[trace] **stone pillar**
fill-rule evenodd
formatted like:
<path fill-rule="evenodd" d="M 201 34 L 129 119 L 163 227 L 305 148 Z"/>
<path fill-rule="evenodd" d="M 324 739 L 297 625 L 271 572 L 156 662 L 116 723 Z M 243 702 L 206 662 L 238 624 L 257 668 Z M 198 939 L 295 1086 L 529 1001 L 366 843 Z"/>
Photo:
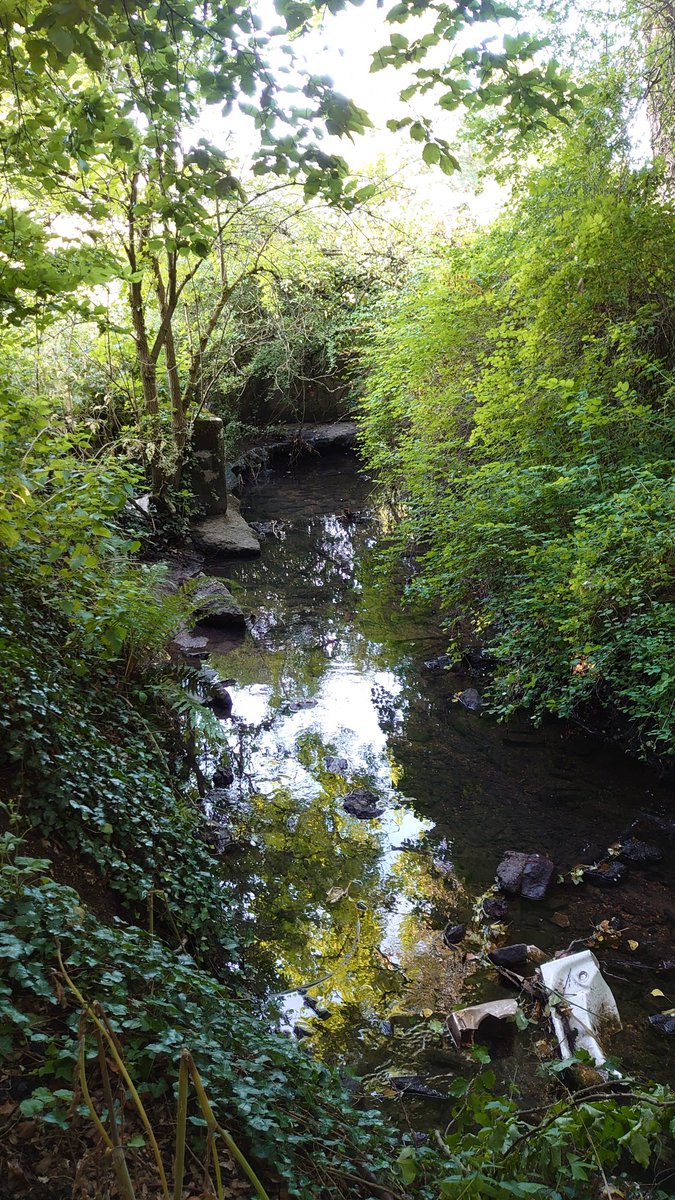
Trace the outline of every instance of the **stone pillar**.
<path fill-rule="evenodd" d="M 190 478 L 190 485 L 196 499 L 205 510 L 206 515 L 224 514 L 227 510 L 226 469 L 222 418 L 207 414 L 201 414 L 194 422 L 191 441 L 192 451 L 192 460 Z"/>

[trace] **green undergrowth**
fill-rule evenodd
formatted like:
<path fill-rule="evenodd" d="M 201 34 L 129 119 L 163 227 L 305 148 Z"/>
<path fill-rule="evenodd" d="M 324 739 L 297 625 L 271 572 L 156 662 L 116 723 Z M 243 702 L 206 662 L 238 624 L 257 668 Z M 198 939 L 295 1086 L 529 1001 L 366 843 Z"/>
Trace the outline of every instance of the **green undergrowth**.
<path fill-rule="evenodd" d="M 675 1129 L 675 1095 L 665 1086 L 646 1087 L 624 1077 L 620 1084 L 606 1085 L 599 1078 L 576 1095 L 562 1087 L 559 1099 L 524 1113 L 519 1110 L 517 1084 L 506 1090 L 489 1069 L 451 1084 L 438 1129 L 423 1146 L 384 1118 L 367 1095 L 356 1101 L 346 1095 L 338 1076 L 273 1027 L 264 1010 L 231 997 L 214 976 L 146 931 L 117 921 L 102 923 L 85 907 L 76 891 L 51 879 L 48 861 L 24 856 L 19 839 L 9 832 L 0 840 L 0 1044 L 5 1082 L 22 1085 L 13 1120 L 36 1119 L 59 1140 L 77 1120 L 79 1141 L 88 1114 L 76 1078 L 82 1011 L 71 984 L 90 1006 L 101 1002 L 127 1069 L 163 1145 L 171 1140 L 181 1051 L 188 1049 L 202 1078 L 218 1123 L 230 1131 L 266 1181 L 282 1181 L 290 1195 L 304 1198 L 355 1196 L 370 1200 L 383 1194 L 473 1200 L 480 1198 L 536 1197 L 540 1200 L 585 1200 L 601 1192 L 603 1178 L 610 1194 L 668 1200 Z M 134 1174 L 146 1180 L 150 1151 L 127 1102 L 119 1108 L 122 1136 Z M 195 1105 L 188 1114 L 189 1143 L 199 1153 L 203 1142 L 203 1121 Z M 85 1040 L 87 1070 L 94 1100 L 103 1109 L 96 1081 L 96 1044 Z M 559 1077 L 567 1064 L 558 1063 L 545 1069 Z M 490 1063 L 482 1047 L 476 1057 Z"/>
<path fill-rule="evenodd" d="M 420 570 L 411 587 L 444 608 L 450 624 L 468 621 L 497 661 L 490 697 L 493 711 L 504 716 L 523 705 L 536 716 L 613 712 L 641 751 L 664 757 L 672 752 L 675 708 L 673 570 L 673 396 L 675 392 L 675 229 L 672 195 L 657 167 L 634 167 L 617 97 L 611 95 L 526 178 L 497 222 L 442 250 L 384 315 L 367 352 L 369 368 L 363 419 L 363 445 L 369 462 L 402 511 L 399 543 L 416 545 Z"/>
<path fill-rule="evenodd" d="M 219 884 L 215 861 L 199 833 L 204 822 L 185 774 L 176 722 L 165 701 L 175 683 L 167 663 L 146 671 L 143 680 L 125 681 L 118 668 L 79 648 L 54 612 L 34 598 L 6 570 L 0 633 L 6 691 L 0 717 L 4 761 L 12 770 L 13 807 L 26 826 L 38 832 L 58 858 L 74 856 L 118 902 L 125 915 L 146 920 L 152 905 L 159 923 L 170 924 L 174 943 L 186 938 L 191 947 L 213 957 L 231 952 L 235 942 L 227 921 L 227 893 Z"/>
<path fill-rule="evenodd" d="M 366 1158 L 370 1170 L 391 1173 L 393 1137 L 374 1111 L 357 1112 L 348 1102 L 337 1078 L 284 1036 L 272 1031 L 260 1014 L 232 999 L 211 974 L 200 970 L 190 956 L 169 950 L 161 940 L 123 923 L 103 924 L 86 909 L 75 891 L 56 883 L 48 876 L 49 862 L 21 857 L 8 834 L 4 842 L 4 860 L 0 876 L 0 951 L 6 967 L 0 986 L 3 1058 L 11 1071 L 28 1062 L 34 1088 L 22 1111 L 65 1128 L 69 1124 L 81 1010 L 58 974 L 57 946 L 71 979 L 89 1002 L 101 1001 L 123 1049 L 126 1064 L 143 1098 L 153 1102 L 172 1097 L 177 1083 L 180 1050 L 189 1047 L 219 1121 L 245 1139 L 247 1151 L 286 1181 L 293 1195 L 316 1196 L 317 1181 L 323 1178 L 336 1194 L 350 1191 L 349 1170 L 359 1174 Z"/>

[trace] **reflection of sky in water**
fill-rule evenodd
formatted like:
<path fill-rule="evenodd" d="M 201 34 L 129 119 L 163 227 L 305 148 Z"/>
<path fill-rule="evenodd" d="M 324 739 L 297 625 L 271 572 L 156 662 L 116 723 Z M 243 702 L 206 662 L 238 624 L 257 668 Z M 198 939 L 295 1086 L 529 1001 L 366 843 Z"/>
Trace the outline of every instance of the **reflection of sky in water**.
<path fill-rule="evenodd" d="M 288 697 L 275 712 L 272 706 L 274 690 L 270 684 L 233 685 L 233 723 L 225 727 L 229 740 L 235 742 L 241 727 L 258 730 L 246 766 L 257 792 L 270 796 L 281 787 L 288 787 L 296 800 L 311 800 L 322 794 L 321 784 L 297 758 L 298 738 L 314 732 L 331 753 L 348 760 L 347 780 L 364 778 L 387 806 L 382 818 L 367 822 L 367 829 L 377 837 L 382 847 L 379 868 L 381 880 L 394 890 L 401 886 L 391 873 L 401 855 L 400 844 L 414 841 L 434 823 L 418 818 L 394 787 L 387 750 L 388 736 L 383 730 L 372 692 L 385 693 L 394 703 L 403 690 L 395 674 L 382 670 L 364 671 L 348 660 L 330 663 L 312 694 L 315 706 L 287 712 L 297 698 L 289 688 Z M 400 956 L 399 930 L 405 915 L 413 911 L 414 900 L 398 889 L 393 907 L 381 913 L 381 951 L 395 960 Z M 285 1023 L 292 1026 L 305 1008 L 301 994 L 284 995 L 281 1005 Z M 356 830 L 362 823 L 357 817 L 345 818 Z M 395 706 L 397 720 L 404 720 L 403 706 Z M 283 947 L 276 963 L 283 976 Z M 296 818 L 291 814 L 288 827 L 293 828 Z"/>
<path fill-rule="evenodd" d="M 378 922 L 369 928 L 370 943 L 406 971 L 405 995 L 373 997 L 372 960 L 349 966 L 321 990 L 321 1002 L 334 1009 L 352 984 L 343 1008 L 357 1038 L 374 1010 L 385 1016 L 391 1004 L 446 1011 L 461 999 L 485 999 L 481 976 L 469 985 L 457 975 L 460 959 L 442 946 L 443 922 L 466 920 L 472 899 L 492 883 L 495 866 L 505 849 L 522 847 L 547 852 L 565 869 L 612 842 L 640 804 L 657 807 L 655 778 L 575 736 L 554 725 L 529 743 L 530 730 L 515 725 L 514 736 L 451 702 L 466 680 L 423 669 L 422 662 L 446 650 L 434 620 L 406 611 L 362 566 L 374 526 L 331 515 L 346 510 L 362 512 L 368 502 L 353 468 L 341 463 L 338 475 L 325 463 L 294 478 L 275 475 L 257 496 L 251 520 L 273 521 L 283 540 L 268 539 L 261 559 L 229 565 L 225 573 L 235 580 L 241 605 L 255 614 L 253 635 L 231 650 L 224 637 L 210 633 L 214 664 L 223 679 L 233 675 L 234 720 L 223 725 L 241 775 L 231 790 L 235 826 L 254 845 L 252 853 L 241 861 L 249 889 L 246 920 L 269 948 L 280 977 L 270 988 L 283 990 L 284 980 L 315 979 L 338 960 L 340 942 L 327 936 L 340 922 L 326 898 L 330 887 L 347 884 L 352 863 L 364 866 L 365 897 Z M 511 905 L 509 939 L 558 948 L 561 938 L 549 915 L 554 904 L 569 905 L 573 933 L 584 938 L 597 917 L 591 896 L 580 889 L 557 893 L 549 905 Z M 362 822 L 343 813 L 340 795 L 356 786 L 372 787 L 387 808 L 381 820 Z M 311 1017 L 298 993 L 282 999 L 290 1023 Z M 326 772 L 324 754 L 343 756 L 349 764 L 344 783 Z M 433 858 L 457 861 L 459 875 L 449 881 L 433 865 Z M 341 1028 L 339 1013 L 332 1022 L 312 1022 L 326 1041 Z M 288 932 L 284 907 L 305 886 L 308 902 L 288 905 L 295 926 Z M 324 835 L 320 857 L 304 840 L 304 828 Z M 298 866 L 305 850 L 322 865 L 314 875 Z M 419 819 L 397 782 L 435 821 Z M 620 1006 L 630 1002 L 643 1022 L 644 1003 L 634 1002 L 626 985 Z M 352 1021 L 353 1001 L 363 1004 L 364 1023 Z M 292 712 L 293 701 L 312 700 L 317 705 Z M 271 894 L 275 924 L 266 920 L 266 905 Z M 286 788 L 290 795 L 277 805 L 272 797 Z M 418 847 L 408 854 L 397 849 L 406 842 Z M 256 809 L 256 792 L 266 800 Z M 634 1041 L 642 1054 L 645 1039 Z"/>

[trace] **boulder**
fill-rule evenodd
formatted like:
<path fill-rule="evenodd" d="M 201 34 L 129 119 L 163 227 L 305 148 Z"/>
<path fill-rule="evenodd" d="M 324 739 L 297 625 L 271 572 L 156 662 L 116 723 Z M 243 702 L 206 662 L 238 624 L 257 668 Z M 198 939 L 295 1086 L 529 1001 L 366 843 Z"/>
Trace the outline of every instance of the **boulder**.
<path fill-rule="evenodd" d="M 356 789 L 343 798 L 343 806 L 346 812 L 355 817 L 365 820 L 377 818 L 382 815 L 385 810 L 377 807 L 379 802 L 378 797 L 373 793 L 365 789 Z"/>
<path fill-rule="evenodd" d="M 241 515 L 231 506 L 225 514 L 212 516 L 200 521 L 194 525 L 192 531 L 195 542 L 204 553 L 210 556 L 232 557 L 236 556 L 249 557 L 260 554 L 260 544 L 253 531 Z"/>
<path fill-rule="evenodd" d="M 199 624 L 220 628 L 246 629 L 245 615 L 225 584 L 218 578 L 203 576 L 198 578 L 193 596 L 196 605 L 195 617 Z"/>
<path fill-rule="evenodd" d="M 468 688 L 456 696 L 458 702 L 465 708 L 470 711 L 479 711 L 483 706 L 483 702 L 478 692 L 475 688 Z"/>
<path fill-rule="evenodd" d="M 544 898 L 550 886 L 555 870 L 554 863 L 546 856 L 536 853 L 507 851 L 497 869 L 496 878 L 501 890 L 510 895 L 520 895 L 526 898 L 536 900 Z"/>

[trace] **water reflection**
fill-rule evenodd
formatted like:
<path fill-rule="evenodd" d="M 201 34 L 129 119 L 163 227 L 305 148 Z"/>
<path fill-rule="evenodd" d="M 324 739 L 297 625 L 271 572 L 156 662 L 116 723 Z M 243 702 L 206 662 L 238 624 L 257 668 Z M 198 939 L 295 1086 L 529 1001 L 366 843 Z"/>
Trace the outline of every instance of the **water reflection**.
<path fill-rule="evenodd" d="M 234 720 L 226 727 L 237 775 L 222 815 L 248 849 L 225 860 L 224 869 L 251 940 L 249 984 L 267 998 L 310 984 L 311 1008 L 297 991 L 275 999 L 288 1024 L 310 1029 L 314 1053 L 377 1075 L 385 1061 L 437 1069 L 446 1051 L 428 1038 L 438 1012 L 497 993 L 497 983 L 470 955 L 482 930 L 472 915 L 475 898 L 491 885 L 502 851 L 511 848 L 551 852 L 561 872 L 604 851 L 640 807 L 664 807 L 667 795 L 653 775 L 560 723 L 534 737 L 521 721 L 508 731 L 457 706 L 452 697 L 467 681 L 424 668 L 424 661 L 445 650 L 436 615 L 404 610 L 394 588 L 385 586 L 372 566 L 377 526 L 368 513 L 369 485 L 349 460 L 326 460 L 296 476 L 276 476 L 251 495 L 248 517 L 276 525 L 260 559 L 226 569 L 243 605 L 254 613 L 252 637 L 211 661 L 223 677 L 233 677 Z M 588 934 L 595 923 L 619 912 L 626 935 L 644 947 L 645 969 L 638 975 L 610 969 L 627 1031 L 618 1052 L 657 1075 L 662 1064 L 645 1031 L 648 990 L 663 983 L 655 968 L 660 957 L 670 957 L 672 882 L 660 866 L 632 879 L 618 897 L 565 883 L 543 904 L 510 904 L 508 938 L 555 949 Z M 374 791 L 385 810 L 378 820 L 361 821 L 343 811 L 343 797 L 356 786 Z M 442 930 L 447 922 L 469 921 L 469 940 L 459 951 L 443 945 Z M 550 918 L 562 908 L 571 921 L 564 933 Z M 410 1051 L 421 1019 L 426 1026 L 416 1053 Z"/>

